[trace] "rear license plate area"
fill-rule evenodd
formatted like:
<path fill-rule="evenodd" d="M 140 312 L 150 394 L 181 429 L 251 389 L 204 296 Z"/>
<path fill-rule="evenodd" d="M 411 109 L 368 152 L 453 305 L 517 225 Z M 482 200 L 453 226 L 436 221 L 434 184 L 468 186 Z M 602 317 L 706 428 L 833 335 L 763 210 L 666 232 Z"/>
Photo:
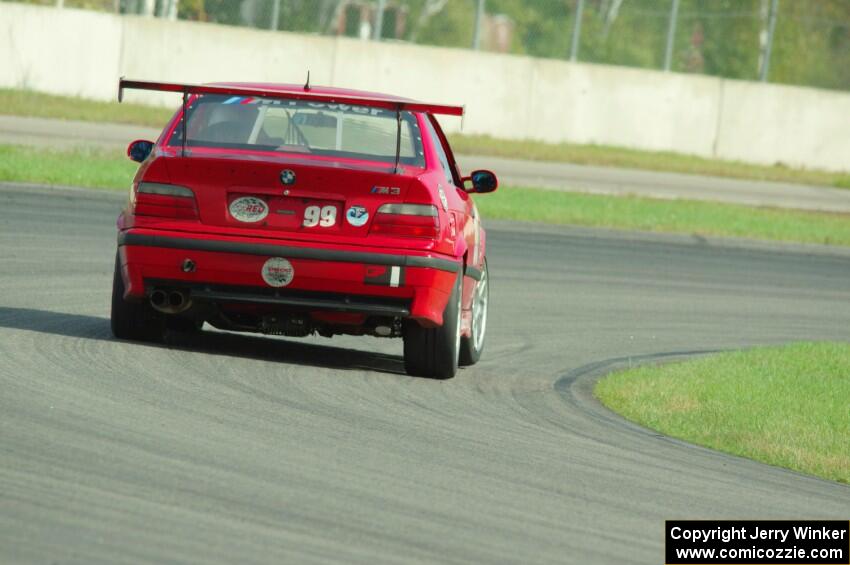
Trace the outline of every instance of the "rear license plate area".
<path fill-rule="evenodd" d="M 269 199 L 270 212 L 268 218 L 269 227 L 281 229 L 308 231 L 337 231 L 342 217 L 342 203 L 335 201 L 293 197 L 274 197 Z"/>

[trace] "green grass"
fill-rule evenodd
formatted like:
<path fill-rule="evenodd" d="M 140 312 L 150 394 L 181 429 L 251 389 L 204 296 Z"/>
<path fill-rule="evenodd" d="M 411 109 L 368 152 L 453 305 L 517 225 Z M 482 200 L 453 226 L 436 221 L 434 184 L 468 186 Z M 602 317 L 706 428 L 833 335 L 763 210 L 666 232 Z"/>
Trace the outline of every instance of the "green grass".
<path fill-rule="evenodd" d="M 502 219 L 647 231 L 665 232 L 840 245 L 850 245 L 850 216 L 789 210 L 752 208 L 745 206 L 681 200 L 670 201 L 645 198 L 592 195 L 524 188 L 502 187 L 496 193 L 477 196 L 475 200 L 486 219 Z M 127 189 L 137 168 L 121 151 L 82 149 L 67 151 L 4 145 L 0 145 L 0 180 L 104 188 Z"/>
<path fill-rule="evenodd" d="M 167 123 L 179 105 L 177 96 L 174 108 L 161 108 L 129 103 L 103 102 L 79 98 L 51 95 L 26 90 L 0 89 L 0 114 L 86 121 L 132 124 L 161 128 Z"/>
<path fill-rule="evenodd" d="M 137 163 L 130 161 L 123 152 L 91 149 L 78 149 L 69 151 L 51 150 L 19 146 L 0 145 L 0 181 L 10 181 L 127 190 L 138 167 Z"/>
<path fill-rule="evenodd" d="M 738 205 L 682 200 L 660 200 L 637 197 L 621 197 L 502 187 L 495 193 L 476 197 L 476 202 L 484 218 L 520 220 L 557 224 L 566 224 L 659 232 L 667 232 L 703 235 L 839 245 L 850 245 L 850 215 L 845 215 L 778 209 L 756 208 Z"/>
<path fill-rule="evenodd" d="M 850 484 L 850 343 L 801 343 L 777 348 L 767 348 L 719 354 L 682 363 L 641 367 L 610 375 L 597 383 L 595 394 L 607 407 L 640 424 L 668 435 L 726 452 Z"/>
<path fill-rule="evenodd" d="M 791 168 L 782 165 L 764 166 L 692 156 L 670 152 L 656 152 L 636 150 L 618 147 L 594 145 L 557 144 L 534 141 L 510 141 L 483 136 L 452 135 L 450 139 L 453 149 L 459 153 L 484 155 L 589 165 L 604 166 L 716 176 L 745 179 L 821 185 L 850 189 L 850 174 Z"/>
<path fill-rule="evenodd" d="M 528 140 L 520 141 L 497 139 L 491 137 L 458 134 L 449 136 L 454 150 L 459 153 L 473 154 L 570 163 L 721 176 L 747 179 L 780 181 L 850 188 L 850 174 L 789 168 L 782 166 L 760 166 L 737 162 L 708 159 L 669 152 L 649 152 L 616 147 L 595 145 L 555 144 Z M 99 102 L 79 98 L 51 95 L 22 90 L 0 89 L 0 114 L 134 124 L 160 128 L 168 121 L 179 103 L 176 96 L 174 108 L 159 108 L 129 103 Z"/>

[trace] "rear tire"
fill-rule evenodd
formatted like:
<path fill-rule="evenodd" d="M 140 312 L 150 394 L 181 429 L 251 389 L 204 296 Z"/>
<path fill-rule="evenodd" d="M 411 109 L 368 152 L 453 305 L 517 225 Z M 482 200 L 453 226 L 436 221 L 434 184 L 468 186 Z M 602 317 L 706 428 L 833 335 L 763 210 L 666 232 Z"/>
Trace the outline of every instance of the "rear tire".
<path fill-rule="evenodd" d="M 489 301 L 489 279 L 486 258 L 481 278 L 477 283 L 473 296 L 471 310 L 471 337 L 461 337 L 459 364 L 463 366 L 469 366 L 478 362 L 484 349 Z"/>
<path fill-rule="evenodd" d="M 124 299 L 125 287 L 121 273 L 119 259 L 116 254 L 113 284 L 111 310 L 111 329 L 114 336 L 120 339 L 152 342 L 162 340 L 164 328 L 164 317 L 147 304 L 143 302 L 131 302 Z"/>
<path fill-rule="evenodd" d="M 460 287 L 463 275 L 459 275 L 456 281 L 443 314 L 443 325 L 435 328 L 424 328 L 414 321 L 409 320 L 405 322 L 403 329 L 405 370 L 409 375 L 439 379 L 448 379 L 454 377 L 457 371 L 460 345 L 460 334 L 461 294 Z"/>

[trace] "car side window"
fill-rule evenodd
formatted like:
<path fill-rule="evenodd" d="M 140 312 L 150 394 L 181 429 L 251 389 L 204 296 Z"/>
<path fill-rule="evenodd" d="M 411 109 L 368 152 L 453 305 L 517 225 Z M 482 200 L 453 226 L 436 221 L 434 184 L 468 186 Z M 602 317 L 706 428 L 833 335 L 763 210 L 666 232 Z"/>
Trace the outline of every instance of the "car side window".
<path fill-rule="evenodd" d="M 438 159 L 443 170 L 447 181 L 451 185 L 455 184 L 450 164 L 439 136 L 433 126 L 429 118 L 425 119 L 428 134 L 431 138 L 433 145 L 436 149 Z"/>

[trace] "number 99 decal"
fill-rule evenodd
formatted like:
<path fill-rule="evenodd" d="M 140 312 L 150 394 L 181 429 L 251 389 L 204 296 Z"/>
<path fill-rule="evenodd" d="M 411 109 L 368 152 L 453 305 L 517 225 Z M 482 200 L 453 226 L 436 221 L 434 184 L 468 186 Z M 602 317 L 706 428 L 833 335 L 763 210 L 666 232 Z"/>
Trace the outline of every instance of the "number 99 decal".
<path fill-rule="evenodd" d="M 316 206 L 308 206 L 304 212 L 303 227 L 313 227 L 317 226 L 324 227 L 331 227 L 336 223 L 337 210 L 335 206 L 326 206 L 322 207 Z"/>

